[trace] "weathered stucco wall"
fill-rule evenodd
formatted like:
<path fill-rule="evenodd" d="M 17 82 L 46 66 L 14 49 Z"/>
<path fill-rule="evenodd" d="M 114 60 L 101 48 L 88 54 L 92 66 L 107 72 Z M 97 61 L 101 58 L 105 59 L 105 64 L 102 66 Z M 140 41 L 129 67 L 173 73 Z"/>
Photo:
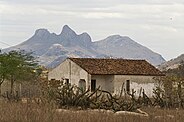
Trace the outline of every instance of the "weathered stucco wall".
<path fill-rule="evenodd" d="M 14 94 L 15 94 L 22 97 L 35 97 L 40 96 L 41 92 L 40 86 L 38 85 L 32 84 L 29 82 L 25 82 L 25 81 L 21 83 L 19 82 L 15 82 L 13 88 L 13 90 Z M 10 81 L 5 80 L 2 84 L 1 87 L 1 94 L 6 96 L 8 91 L 9 94 L 10 92 L 11 86 Z"/>
<path fill-rule="evenodd" d="M 99 86 L 104 90 L 106 90 L 112 92 L 114 91 L 114 84 L 113 86 L 114 82 L 113 84 L 114 76 L 115 75 L 92 75 L 91 78 L 92 80 L 96 80 L 96 85 L 97 89 Z"/>
<path fill-rule="evenodd" d="M 114 92 L 115 94 L 119 94 L 122 88 L 122 84 L 124 83 L 124 87 L 126 90 L 126 81 L 129 80 L 130 82 L 130 90 L 131 92 L 133 88 L 136 92 L 137 97 L 138 96 L 140 92 L 140 88 L 142 87 L 147 95 L 151 97 L 153 95 L 152 90 L 153 92 L 153 88 L 155 88 L 155 84 L 156 82 L 153 78 L 155 77 L 153 76 L 144 76 L 128 75 L 115 75 L 114 78 Z"/>
<path fill-rule="evenodd" d="M 2 84 L 1 87 L 1 94 L 5 94 L 5 92 L 10 92 L 11 86 L 11 85 L 10 81 L 5 80 Z M 20 83 L 15 82 L 14 85 L 13 90 L 16 91 L 20 92 L 21 87 L 20 89 Z"/>
<path fill-rule="evenodd" d="M 57 67 L 51 71 L 49 72 L 48 77 L 49 80 L 54 79 L 56 80 L 69 79 L 69 81 L 72 85 L 74 84 L 78 86 L 79 85 L 79 81 L 80 79 L 84 79 L 86 82 L 86 88 L 88 88 L 90 84 L 91 79 L 91 75 L 90 75 L 84 70 L 76 64 L 69 59 L 67 59 Z"/>
<path fill-rule="evenodd" d="M 123 89 L 126 89 L 126 81 L 129 80 L 130 82 L 130 92 L 131 92 L 133 88 L 135 92 L 136 90 L 136 96 L 138 96 L 140 92 L 141 87 L 142 87 L 147 95 L 151 97 L 153 94 L 153 88 L 155 88 L 155 84 L 156 82 L 153 78 L 155 77 L 153 76 L 143 76 L 127 75 L 92 75 L 91 78 L 92 80 L 96 80 L 96 85 L 97 89 L 99 85 L 103 90 L 105 90 L 112 92 L 110 93 L 119 94 L 121 92 L 122 86 L 123 84 Z M 124 94 L 124 91 L 123 92 Z"/>

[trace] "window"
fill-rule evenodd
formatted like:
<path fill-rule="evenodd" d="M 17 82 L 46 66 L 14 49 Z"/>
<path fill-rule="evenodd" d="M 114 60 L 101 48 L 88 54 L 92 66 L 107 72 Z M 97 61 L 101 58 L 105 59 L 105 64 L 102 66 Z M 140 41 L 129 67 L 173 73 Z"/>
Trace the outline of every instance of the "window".
<path fill-rule="evenodd" d="M 86 89 L 86 83 L 85 79 L 80 79 L 79 82 L 79 88 L 81 88 L 84 92 Z"/>
<path fill-rule="evenodd" d="M 129 94 L 130 90 L 130 80 L 127 80 L 126 83 L 126 90 Z"/>
<path fill-rule="evenodd" d="M 65 79 L 65 84 L 69 84 L 69 79 Z"/>
<path fill-rule="evenodd" d="M 96 87 L 96 80 L 91 80 L 91 91 L 95 91 Z"/>

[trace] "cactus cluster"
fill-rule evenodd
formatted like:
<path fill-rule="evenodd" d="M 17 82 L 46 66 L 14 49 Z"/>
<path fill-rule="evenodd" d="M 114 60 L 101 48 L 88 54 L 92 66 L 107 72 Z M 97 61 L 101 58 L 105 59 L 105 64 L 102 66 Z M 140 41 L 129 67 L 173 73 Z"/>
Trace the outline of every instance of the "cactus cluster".
<path fill-rule="evenodd" d="M 124 89 L 124 84 L 122 84 L 121 92 L 118 94 L 113 94 L 98 87 L 95 91 L 90 91 L 90 89 L 85 90 L 78 87 L 74 85 L 64 83 L 61 81 L 56 81 L 51 81 L 47 87 L 47 90 L 46 90 L 49 95 L 50 100 L 54 101 L 59 108 L 65 108 L 70 109 L 68 108 L 74 107 L 80 109 L 100 109 L 111 110 L 115 112 L 120 111 L 135 111 L 139 108 L 143 107 L 143 106 L 147 107 L 150 106 L 154 107 L 156 106 L 162 108 L 183 108 L 184 106 L 184 100 L 178 98 L 180 98 L 181 97 L 177 97 L 178 99 L 173 98 L 168 96 L 164 90 L 160 87 L 156 87 L 153 91 L 154 95 L 151 98 L 147 96 L 144 90 L 145 89 L 140 88 L 140 91 L 139 96 L 136 96 L 136 92 L 133 88 L 132 91 L 128 92 Z"/>

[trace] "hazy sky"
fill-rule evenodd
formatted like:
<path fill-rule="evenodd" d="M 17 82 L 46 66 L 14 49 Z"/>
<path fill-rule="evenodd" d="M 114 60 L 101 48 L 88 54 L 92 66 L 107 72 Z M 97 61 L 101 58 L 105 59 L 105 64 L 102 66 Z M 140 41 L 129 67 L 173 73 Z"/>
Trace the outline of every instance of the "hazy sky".
<path fill-rule="evenodd" d="M 36 29 L 41 28 L 47 28 L 51 32 L 58 34 L 60 33 L 63 25 L 67 24 L 78 33 L 86 32 L 89 33 L 94 41 L 98 40 L 103 39 L 110 35 L 117 34 L 124 36 L 128 36 L 139 43 L 151 49 L 156 52 L 161 54 L 166 60 L 176 57 L 184 52 L 184 0 L 0 0 L 0 48 L 4 48 L 9 46 L 7 44 L 12 45 L 18 44 L 26 40 L 31 37 L 34 33 Z M 5 45 L 2 42 L 6 43 Z"/>

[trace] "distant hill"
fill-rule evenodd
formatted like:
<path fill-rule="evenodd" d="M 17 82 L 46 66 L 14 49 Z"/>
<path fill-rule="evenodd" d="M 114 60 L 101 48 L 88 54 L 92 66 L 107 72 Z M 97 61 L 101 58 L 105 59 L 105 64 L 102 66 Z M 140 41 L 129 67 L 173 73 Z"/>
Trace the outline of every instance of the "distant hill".
<path fill-rule="evenodd" d="M 58 65 L 62 61 L 68 57 L 81 57 L 102 58 L 107 58 L 111 57 L 118 58 L 139 59 L 144 59 L 153 64 L 154 65 L 158 65 L 166 61 L 164 59 L 161 55 L 154 52 L 146 47 L 143 46 L 134 41 L 130 38 L 126 36 L 114 35 L 110 36 L 105 39 L 98 41 L 92 41 L 90 35 L 86 33 L 79 34 L 79 35 L 74 32 L 69 26 L 65 25 L 62 30 L 62 32 L 58 35 L 54 33 L 50 33 L 47 29 L 40 29 L 36 30 L 34 35 L 31 38 L 24 42 L 20 44 L 3 50 L 4 51 L 16 50 L 21 49 L 27 51 L 32 51 L 34 55 L 40 63 L 41 64 L 47 67 L 52 68 Z"/>
<path fill-rule="evenodd" d="M 181 63 L 182 62 L 184 61 L 184 54 L 181 55 L 176 58 L 172 59 L 169 61 L 165 62 L 158 66 L 159 69 L 162 70 L 174 69 L 178 67 Z"/>

